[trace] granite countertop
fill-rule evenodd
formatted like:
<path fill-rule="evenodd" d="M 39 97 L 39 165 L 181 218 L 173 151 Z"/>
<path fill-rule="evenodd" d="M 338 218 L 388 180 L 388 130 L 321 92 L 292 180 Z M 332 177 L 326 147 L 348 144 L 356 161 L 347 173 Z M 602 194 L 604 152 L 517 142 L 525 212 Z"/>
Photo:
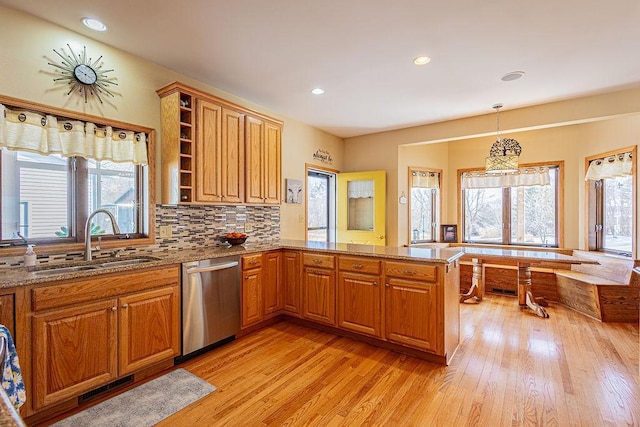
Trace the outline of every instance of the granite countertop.
<path fill-rule="evenodd" d="M 134 257 L 110 258 L 104 258 L 86 262 L 82 261 L 47 265 L 38 265 L 36 272 L 30 271 L 23 267 L 8 267 L 0 270 L 0 288 L 6 288 L 39 284 L 43 284 L 54 281 L 97 276 L 110 273 L 133 271 L 145 268 L 156 267 L 206 259 L 237 255 L 251 254 L 276 249 L 289 249 L 314 251 L 350 255 L 367 256 L 397 260 L 418 261 L 447 264 L 456 260 L 464 254 L 460 248 L 439 248 L 393 247 L 353 244 L 316 242 L 293 240 L 280 240 L 267 243 L 248 243 L 238 246 L 231 246 L 227 245 L 175 250 L 170 250 L 142 253 Z M 46 275 L 38 275 L 37 271 L 68 266 L 99 264 L 110 261 L 125 260 L 132 258 L 144 258 L 149 257 L 154 258 L 147 262 L 132 265 L 103 267 L 97 269 L 77 271 Z"/>

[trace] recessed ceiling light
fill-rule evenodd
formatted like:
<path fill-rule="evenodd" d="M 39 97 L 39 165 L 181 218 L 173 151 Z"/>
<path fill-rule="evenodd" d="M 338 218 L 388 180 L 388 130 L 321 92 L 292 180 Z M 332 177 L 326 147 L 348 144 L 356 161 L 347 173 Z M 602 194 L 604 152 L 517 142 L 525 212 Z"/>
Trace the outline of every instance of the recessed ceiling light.
<path fill-rule="evenodd" d="M 320 95 L 325 93 L 325 91 L 323 89 L 319 88 L 314 88 L 311 92 L 316 95 Z"/>
<path fill-rule="evenodd" d="M 414 57 L 413 63 L 416 65 L 424 65 L 430 62 L 431 60 L 432 59 L 426 56 L 419 56 L 415 58 Z"/>
<path fill-rule="evenodd" d="M 503 81 L 511 81 L 516 80 L 522 78 L 525 74 L 525 72 L 521 71 L 514 71 L 506 74 L 500 79 Z"/>
<path fill-rule="evenodd" d="M 107 26 L 97 19 L 93 18 L 85 17 L 82 20 L 83 24 L 88 28 L 95 31 L 106 31 L 107 27 L 105 27 Z"/>

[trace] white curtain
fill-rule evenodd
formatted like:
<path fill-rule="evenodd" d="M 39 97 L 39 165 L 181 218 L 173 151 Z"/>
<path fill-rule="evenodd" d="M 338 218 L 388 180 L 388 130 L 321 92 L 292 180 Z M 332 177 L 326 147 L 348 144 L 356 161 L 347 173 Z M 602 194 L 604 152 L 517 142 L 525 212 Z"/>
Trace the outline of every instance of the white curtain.
<path fill-rule="evenodd" d="M 633 164 L 631 152 L 626 152 L 604 158 L 591 161 L 585 176 L 585 180 L 597 180 L 609 178 L 621 177 L 629 175 L 632 175 Z"/>
<path fill-rule="evenodd" d="M 520 168 L 517 172 L 505 173 L 465 172 L 462 176 L 461 189 L 500 188 L 527 186 L 550 185 L 550 177 L 548 167 L 526 167 Z"/>
<path fill-rule="evenodd" d="M 124 130 L 113 130 L 110 126 L 100 127 L 92 123 L 58 118 L 54 116 L 27 111 L 14 110 L 0 104 L 0 148 L 38 153 L 42 155 L 59 154 L 66 157 L 77 156 L 100 161 L 105 160 L 116 162 L 129 162 L 135 164 L 148 164 L 146 137 L 145 133 L 136 133 Z"/>
<path fill-rule="evenodd" d="M 348 199 L 367 198 L 374 198 L 374 182 L 370 180 L 366 181 L 348 181 L 347 186 Z"/>
<path fill-rule="evenodd" d="M 415 170 L 411 172 L 411 188 L 439 188 L 439 173 L 435 172 L 423 171 L 415 171 Z"/>

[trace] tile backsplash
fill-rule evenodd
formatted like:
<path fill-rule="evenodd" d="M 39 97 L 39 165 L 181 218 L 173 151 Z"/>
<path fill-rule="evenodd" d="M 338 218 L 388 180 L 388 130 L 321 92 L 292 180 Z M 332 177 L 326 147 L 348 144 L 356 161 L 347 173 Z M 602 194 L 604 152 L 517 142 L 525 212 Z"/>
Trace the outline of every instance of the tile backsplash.
<path fill-rule="evenodd" d="M 233 206 L 170 205 L 156 205 L 155 244 L 141 247 L 133 246 L 121 251 L 122 255 L 149 255 L 154 252 L 179 249 L 187 249 L 205 246 L 213 246 L 222 244 L 221 237 L 230 232 L 246 232 L 249 237 L 248 241 L 252 243 L 266 242 L 280 239 L 280 206 L 251 206 L 247 205 Z M 38 255 L 37 261 L 38 265 L 81 260 L 83 256 L 83 250 L 71 253 L 64 253 L 53 255 Z M 0 269 L 9 267 L 22 265 L 23 256 L 10 257 L 0 258 Z M 171 226 L 171 238 L 160 238 L 160 226 Z M 111 256 L 113 249 L 93 252 L 95 259 Z"/>

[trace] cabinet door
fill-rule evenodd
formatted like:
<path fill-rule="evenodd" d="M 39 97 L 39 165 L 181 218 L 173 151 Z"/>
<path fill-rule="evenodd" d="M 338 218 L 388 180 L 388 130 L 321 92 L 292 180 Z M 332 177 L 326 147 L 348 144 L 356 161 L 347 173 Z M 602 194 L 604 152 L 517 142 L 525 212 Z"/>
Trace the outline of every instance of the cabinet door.
<path fill-rule="evenodd" d="M 221 165 L 221 198 L 223 202 L 230 203 L 240 203 L 244 202 L 244 115 L 235 111 L 222 108 L 222 115 Z"/>
<path fill-rule="evenodd" d="M 116 365 L 117 357 L 117 339 L 116 300 L 108 300 L 96 303 L 90 303 L 75 307 L 34 315 L 32 324 L 33 354 L 33 404 L 36 409 L 71 398 L 117 379 Z"/>
<path fill-rule="evenodd" d="M 9 294 L 5 295 L 0 295 L 0 324 L 5 325 L 9 330 L 14 340 L 16 340 L 14 312 L 15 306 L 14 300 L 15 298 L 14 294 Z"/>
<path fill-rule="evenodd" d="M 243 271 L 242 282 L 242 326 L 243 328 L 262 321 L 264 317 L 263 304 L 263 273 L 261 268 L 254 269 Z"/>
<path fill-rule="evenodd" d="M 119 342 L 120 346 L 119 369 L 120 376 L 125 375 L 158 362 L 168 359 L 179 354 L 180 350 L 180 319 L 179 286 L 173 286 L 142 292 L 119 298 Z"/>
<path fill-rule="evenodd" d="M 338 322 L 339 327 L 361 333 L 372 335 L 377 337 L 381 337 L 381 308 L 380 303 L 381 299 L 379 281 L 379 276 L 344 272 L 339 272 L 338 277 L 338 294 L 337 298 Z"/>
<path fill-rule="evenodd" d="M 418 348 L 437 352 L 437 324 L 436 283 L 422 282 L 391 278 L 387 278 L 385 298 L 386 304 L 385 314 L 386 318 L 386 335 L 388 340 Z"/>
<path fill-rule="evenodd" d="M 263 269 L 264 271 L 264 314 L 270 314 L 283 309 L 283 293 L 281 290 L 283 286 L 282 267 L 282 252 L 271 252 L 264 255 L 265 260 Z"/>
<path fill-rule="evenodd" d="M 264 190 L 263 198 L 265 203 L 270 204 L 279 204 L 281 200 L 281 126 L 267 122 L 265 123 L 265 133 L 263 157 L 263 164 L 264 182 L 263 186 Z"/>
<path fill-rule="evenodd" d="M 335 272 L 331 270 L 309 268 L 305 268 L 303 275 L 303 316 L 308 319 L 332 325 L 335 325 Z"/>
<path fill-rule="evenodd" d="M 209 101 L 198 100 L 197 105 L 197 120 L 196 125 L 197 129 L 196 146 L 196 200 L 202 202 L 220 202 L 222 195 L 221 169 L 222 149 L 222 137 L 221 133 L 222 121 L 222 107 Z"/>
<path fill-rule="evenodd" d="M 264 121 L 250 116 L 246 116 L 245 121 L 245 137 L 246 143 L 245 147 L 246 165 L 245 171 L 246 179 L 246 203 L 265 203 L 264 199 L 263 178 L 264 174 L 263 169 L 263 158 L 264 137 L 265 133 L 264 128 L 265 124 Z"/>
<path fill-rule="evenodd" d="M 289 312 L 300 314 L 300 253 L 292 251 L 284 251 L 284 280 L 285 284 L 284 295 L 284 309 Z"/>

